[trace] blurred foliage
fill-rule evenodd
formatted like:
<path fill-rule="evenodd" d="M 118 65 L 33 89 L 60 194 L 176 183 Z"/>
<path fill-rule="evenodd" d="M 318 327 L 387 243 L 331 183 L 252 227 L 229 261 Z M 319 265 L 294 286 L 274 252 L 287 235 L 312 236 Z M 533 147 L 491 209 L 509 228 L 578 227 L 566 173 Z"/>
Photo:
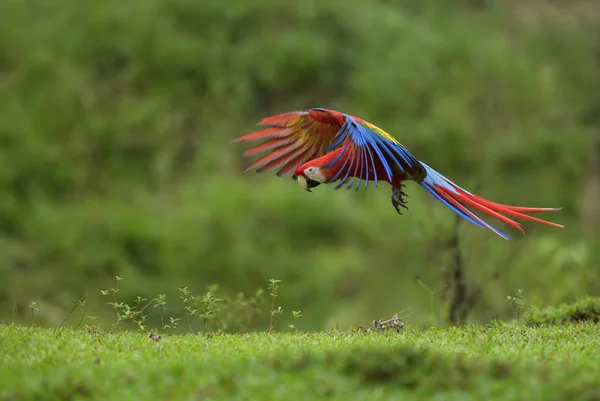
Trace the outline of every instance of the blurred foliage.
<path fill-rule="evenodd" d="M 410 211 L 400 218 L 391 206 L 389 188 L 348 193 L 321 186 L 312 195 L 301 191 L 291 180 L 242 173 L 241 148 L 227 141 L 252 129 L 264 115 L 309 107 L 328 107 L 363 117 L 396 136 L 417 156 L 464 187 L 501 203 L 564 207 L 550 218 L 567 226 L 564 230 L 540 226 L 528 236 L 505 241 L 470 224 L 459 226 L 469 290 L 481 292 L 469 317 L 475 323 L 511 315 L 504 298 L 520 287 L 538 303 L 559 302 L 599 291 L 600 239 L 582 232 L 578 199 L 589 175 L 590 147 L 600 128 L 600 7 L 593 1 L 454 1 L 414 0 L 251 1 L 130 0 L 32 2 L 8 0 L 0 8 L 0 317 L 12 320 L 27 319 L 29 302 L 36 301 L 43 321 L 59 323 L 77 300 L 84 297 L 97 314 L 112 315 L 99 293 L 118 275 L 126 278 L 120 296 L 177 299 L 179 286 L 203 294 L 212 283 L 221 286 L 219 297 L 252 294 L 273 278 L 282 280 L 278 301 L 286 313 L 280 325 L 291 321 L 291 310 L 303 310 L 303 330 L 352 325 L 407 309 L 410 321 L 442 324 L 449 298 L 445 275 L 452 250 L 446 245 L 453 229 L 454 215 L 415 185 L 408 185 Z M 183 311 L 183 304 L 171 303 L 170 312 Z M 267 320 L 255 324 L 266 329 Z"/>

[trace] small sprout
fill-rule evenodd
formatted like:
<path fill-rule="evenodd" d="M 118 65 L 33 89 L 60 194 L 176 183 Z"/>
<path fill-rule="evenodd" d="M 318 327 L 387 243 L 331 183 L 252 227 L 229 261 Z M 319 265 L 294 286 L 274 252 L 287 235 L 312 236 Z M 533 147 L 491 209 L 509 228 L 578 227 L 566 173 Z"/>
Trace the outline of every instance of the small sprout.
<path fill-rule="evenodd" d="M 180 318 L 175 318 L 171 316 L 170 318 L 169 316 L 169 322 L 170 320 L 169 326 L 170 328 L 175 329 L 178 327 L 178 321 L 182 319 Z"/>
<path fill-rule="evenodd" d="M 152 300 L 146 304 L 143 308 L 140 308 L 143 302 L 148 300 L 139 296 L 133 301 L 133 305 L 130 305 L 123 302 L 119 302 L 117 298 L 117 294 L 119 291 L 119 282 L 123 280 L 121 276 L 116 276 L 116 287 L 101 291 L 102 296 L 111 293 L 115 295 L 112 301 L 106 303 L 115 310 L 115 320 L 114 324 L 118 324 L 123 321 L 129 321 L 137 325 L 138 329 L 145 331 L 146 326 L 145 324 L 147 316 L 142 313 L 147 307 L 156 300 Z"/>
<path fill-rule="evenodd" d="M 278 297 L 279 287 L 277 284 L 281 282 L 281 280 L 271 279 L 269 281 L 268 289 L 270 290 L 269 294 L 274 298 Z"/>
<path fill-rule="evenodd" d="M 522 311 L 524 307 L 525 303 L 525 299 L 523 296 L 523 289 L 518 289 L 515 294 L 514 296 L 509 295 L 506 297 L 506 301 L 513 309 L 518 319 L 521 319 Z"/>
<path fill-rule="evenodd" d="M 136 303 L 136 307 L 139 308 L 142 302 L 144 302 L 148 300 L 145 298 L 143 298 L 139 296 L 137 296 L 136 300 L 134 302 Z"/>
<path fill-rule="evenodd" d="M 200 303 L 204 304 L 204 309 L 200 316 L 203 320 L 203 331 L 206 332 L 207 325 L 210 320 L 216 318 L 219 310 L 218 303 L 222 300 L 214 297 L 211 291 L 208 291 L 201 299 Z"/>
<path fill-rule="evenodd" d="M 292 316 L 293 314 L 294 319 L 298 319 L 303 316 L 301 313 L 301 311 L 292 311 Z M 300 331 L 294 326 L 296 325 L 293 324 L 289 324 L 288 327 L 293 330 L 297 333 Z"/>
<path fill-rule="evenodd" d="M 270 334 L 275 326 L 276 322 L 275 315 L 282 315 L 283 311 L 281 307 L 275 308 L 275 300 L 279 294 L 279 288 L 278 284 L 281 280 L 274 279 L 270 279 L 268 284 L 269 294 L 272 298 L 270 318 L 269 329 Z"/>
<path fill-rule="evenodd" d="M 108 303 L 115 311 L 115 325 L 122 319 L 120 315 L 120 310 L 123 306 L 123 304 L 117 302 L 117 294 L 119 291 L 119 283 L 123 278 L 119 276 L 115 276 L 116 284 L 115 288 L 111 288 L 106 290 L 101 290 L 101 294 L 104 296 L 108 295 L 109 293 L 113 293 L 114 295 L 113 301 Z"/>
<path fill-rule="evenodd" d="M 159 308 L 160 310 L 160 314 L 161 326 L 163 326 L 163 328 L 168 327 L 164 322 L 164 312 L 167 308 L 166 307 L 166 294 L 161 294 L 156 298 L 154 299 L 155 303 L 154 308 Z"/>
<path fill-rule="evenodd" d="M 162 309 L 166 309 L 166 294 L 161 294 L 156 298 L 155 299 L 155 304 L 154 308 L 159 307 Z"/>
<path fill-rule="evenodd" d="M 197 308 L 197 305 L 200 298 L 198 296 L 194 296 L 189 290 L 188 287 L 180 287 L 179 290 L 181 294 L 180 297 L 184 305 L 184 308 L 186 312 L 186 318 L 188 327 L 190 332 L 194 332 L 191 323 L 193 319 L 199 315 Z"/>
<path fill-rule="evenodd" d="M 35 311 L 37 311 L 40 309 L 38 308 L 37 307 L 37 303 L 35 301 L 31 301 L 28 306 L 31 311 L 31 315 L 33 316 Z"/>

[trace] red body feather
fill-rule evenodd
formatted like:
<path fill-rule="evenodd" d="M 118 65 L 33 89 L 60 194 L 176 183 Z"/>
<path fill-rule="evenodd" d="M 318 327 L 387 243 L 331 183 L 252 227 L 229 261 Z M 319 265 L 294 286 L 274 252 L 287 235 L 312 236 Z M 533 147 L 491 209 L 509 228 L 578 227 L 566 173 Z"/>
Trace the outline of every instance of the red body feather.
<path fill-rule="evenodd" d="M 348 161 L 359 159 L 363 156 L 359 153 L 351 152 L 347 152 L 341 155 L 342 148 L 338 148 L 321 157 L 311 160 L 300 166 L 294 172 L 295 175 L 304 175 L 303 171 L 310 166 L 319 167 L 326 179 L 326 183 L 331 183 L 338 180 L 331 180 L 337 175 L 338 179 L 345 176 L 348 171 L 346 182 L 353 177 L 362 180 L 371 180 L 375 175 L 374 173 L 384 181 L 396 188 L 400 188 L 403 181 L 406 181 L 409 177 L 407 174 L 398 168 L 393 168 L 392 180 L 387 177 L 385 169 L 382 162 L 376 160 L 374 164 L 375 168 L 371 166 L 365 169 L 351 168 L 353 164 Z M 340 156 L 330 167 L 326 167 L 339 156 Z M 360 162 L 353 165 L 359 166 Z"/>

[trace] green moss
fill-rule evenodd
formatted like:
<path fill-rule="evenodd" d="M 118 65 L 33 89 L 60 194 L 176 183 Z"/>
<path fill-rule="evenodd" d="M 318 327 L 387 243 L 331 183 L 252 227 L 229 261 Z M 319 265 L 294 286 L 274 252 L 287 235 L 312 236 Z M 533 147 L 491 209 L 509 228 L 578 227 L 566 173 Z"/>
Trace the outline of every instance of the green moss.
<path fill-rule="evenodd" d="M 535 307 L 526 311 L 523 317 L 524 322 L 529 325 L 562 325 L 570 323 L 585 322 L 600 323 L 600 298 L 596 297 L 586 297 L 574 303 L 564 303 L 556 307 L 551 307 L 539 308 Z"/>

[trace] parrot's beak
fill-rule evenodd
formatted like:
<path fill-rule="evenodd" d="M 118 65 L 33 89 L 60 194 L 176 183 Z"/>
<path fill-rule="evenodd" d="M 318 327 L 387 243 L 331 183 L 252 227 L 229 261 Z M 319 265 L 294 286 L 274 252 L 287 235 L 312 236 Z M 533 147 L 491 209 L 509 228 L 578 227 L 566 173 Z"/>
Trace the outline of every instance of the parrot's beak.
<path fill-rule="evenodd" d="M 294 176 L 296 180 L 303 189 L 309 192 L 312 192 L 308 186 L 308 183 L 305 177 L 303 176 Z"/>
<path fill-rule="evenodd" d="M 292 178 L 297 181 L 302 188 L 308 192 L 312 192 L 311 189 L 312 188 L 316 187 L 322 183 L 319 182 L 303 176 L 298 176 L 294 175 Z"/>

